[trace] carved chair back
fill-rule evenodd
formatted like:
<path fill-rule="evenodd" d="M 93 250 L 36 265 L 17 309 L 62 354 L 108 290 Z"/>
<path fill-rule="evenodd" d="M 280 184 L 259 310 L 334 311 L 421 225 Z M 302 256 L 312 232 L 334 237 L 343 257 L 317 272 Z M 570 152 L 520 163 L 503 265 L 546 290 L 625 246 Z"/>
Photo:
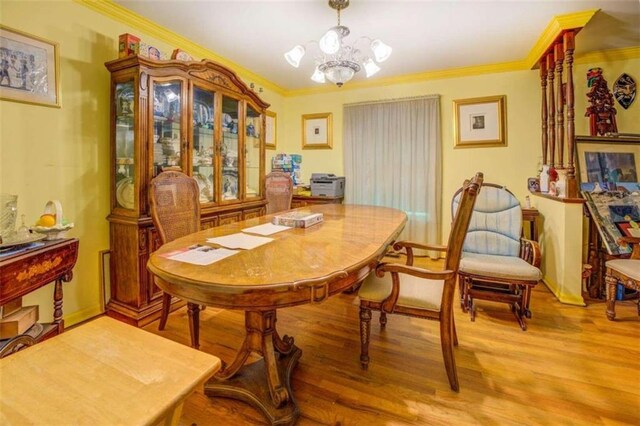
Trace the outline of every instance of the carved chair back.
<path fill-rule="evenodd" d="M 179 171 L 163 171 L 151 181 L 149 187 L 150 211 L 153 222 L 158 232 L 162 245 L 177 238 L 196 232 L 200 230 L 200 208 L 199 197 L 200 191 L 196 180 Z"/>
<path fill-rule="evenodd" d="M 267 206 L 267 214 L 288 210 L 291 208 L 291 204 L 293 192 L 293 182 L 291 177 L 288 173 L 280 172 L 271 172 L 266 177 L 265 181 Z"/>

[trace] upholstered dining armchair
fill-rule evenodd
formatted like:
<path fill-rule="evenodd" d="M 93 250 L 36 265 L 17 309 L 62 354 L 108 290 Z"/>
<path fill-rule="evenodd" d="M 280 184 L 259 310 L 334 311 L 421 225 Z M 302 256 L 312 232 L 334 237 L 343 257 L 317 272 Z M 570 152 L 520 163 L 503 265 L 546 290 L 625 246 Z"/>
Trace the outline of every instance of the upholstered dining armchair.
<path fill-rule="evenodd" d="M 640 238 L 634 237 L 623 237 L 618 240 L 624 245 L 630 244 L 633 248 L 632 253 L 629 259 L 617 259 L 606 261 L 606 270 L 605 280 L 606 284 L 606 314 L 608 319 L 613 321 L 615 318 L 615 300 L 617 283 L 621 283 L 625 287 L 638 291 L 640 291 Z M 637 307 L 640 316 L 640 296 Z"/>
<path fill-rule="evenodd" d="M 380 311 L 380 320 L 381 328 L 385 327 L 387 321 L 386 314 L 391 313 L 440 321 L 440 336 L 444 362 L 451 389 L 459 392 L 459 385 L 453 349 L 453 345 L 458 345 L 453 314 L 453 303 L 457 271 L 459 266 L 463 242 L 469 223 L 475 202 L 482 185 L 483 174 L 478 172 L 471 181 L 465 181 L 461 194 L 459 207 L 453 221 L 447 246 L 435 246 L 405 241 L 395 242 L 394 247 L 395 251 L 406 250 L 407 260 L 406 265 L 395 263 L 380 263 L 376 268 L 375 274 L 370 274 L 364 281 L 358 293 L 360 300 L 361 365 L 364 370 L 368 368 L 369 356 L 370 324 L 373 310 Z M 420 249 L 442 251 L 446 253 L 444 270 L 435 271 L 413 266 L 413 249 Z"/>
<path fill-rule="evenodd" d="M 200 230 L 200 205 L 199 201 L 200 189 L 195 179 L 177 170 L 168 170 L 157 175 L 149 184 L 150 211 L 153 223 L 159 235 L 161 244 L 165 244 L 178 238 L 196 232 Z M 200 305 L 188 303 L 188 313 L 192 347 L 197 349 L 199 345 L 199 339 L 198 334 Z M 163 294 L 161 315 L 158 330 L 164 330 L 169 314 L 172 296 L 165 292 Z"/>
<path fill-rule="evenodd" d="M 476 203 L 464 244 L 462 258 L 458 273 L 462 311 L 470 312 L 471 320 L 475 320 L 475 298 L 506 303 L 510 305 L 522 330 L 526 330 L 525 318 L 532 318 L 529 308 L 532 288 L 543 278 L 539 268 L 541 261 L 540 251 L 537 242 L 522 238 L 522 209 L 516 197 L 506 188 L 495 184 L 485 183 Z M 459 208 L 461 189 L 454 196 L 452 203 L 452 212 Z"/>
<path fill-rule="evenodd" d="M 288 173 L 280 172 L 272 172 L 267 175 L 265 181 L 267 206 L 266 207 L 266 213 L 269 214 L 291 209 L 291 204 L 293 193 L 293 182 L 291 177 Z"/>

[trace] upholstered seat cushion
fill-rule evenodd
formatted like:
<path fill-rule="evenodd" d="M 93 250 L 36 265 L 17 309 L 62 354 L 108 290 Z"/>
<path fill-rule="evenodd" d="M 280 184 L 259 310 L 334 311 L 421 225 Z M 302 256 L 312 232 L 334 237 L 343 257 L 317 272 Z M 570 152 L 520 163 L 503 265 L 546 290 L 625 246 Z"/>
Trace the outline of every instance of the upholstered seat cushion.
<path fill-rule="evenodd" d="M 442 280 L 432 280 L 420 278 L 405 274 L 399 274 L 400 280 L 400 292 L 396 306 L 430 310 L 439 312 L 440 310 L 444 281 Z M 383 278 L 376 277 L 375 273 L 371 273 L 364 281 L 359 291 L 358 296 L 364 300 L 374 302 L 381 302 L 387 298 L 391 293 L 392 289 L 392 282 L 391 273 L 386 273 Z"/>
<path fill-rule="evenodd" d="M 519 257 L 481 254 L 464 252 L 461 261 L 459 271 L 465 273 L 476 275 L 506 279 L 529 281 L 537 281 L 542 278 L 542 274 L 540 270 Z"/>
<path fill-rule="evenodd" d="M 606 267 L 612 269 L 621 273 L 627 276 L 632 279 L 636 280 L 640 280 L 640 260 L 624 259 L 614 259 L 606 262 Z"/>

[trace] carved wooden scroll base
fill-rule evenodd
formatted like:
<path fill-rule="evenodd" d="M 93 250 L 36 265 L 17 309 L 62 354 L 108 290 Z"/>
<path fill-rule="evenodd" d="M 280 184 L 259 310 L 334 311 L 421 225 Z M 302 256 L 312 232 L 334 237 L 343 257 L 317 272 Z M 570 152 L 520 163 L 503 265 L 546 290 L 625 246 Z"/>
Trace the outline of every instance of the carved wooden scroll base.
<path fill-rule="evenodd" d="M 205 394 L 210 397 L 222 397 L 241 400 L 262 411 L 272 425 L 293 425 L 301 414 L 292 393 L 290 383 L 292 372 L 302 354 L 301 350 L 293 344 L 293 338 L 285 336 L 281 339 L 275 328 L 276 318 L 276 310 L 262 312 L 250 311 L 245 312 L 246 337 L 232 364 L 217 373 L 204 387 Z M 263 358 L 249 365 L 244 365 L 251 352 L 259 353 Z"/>

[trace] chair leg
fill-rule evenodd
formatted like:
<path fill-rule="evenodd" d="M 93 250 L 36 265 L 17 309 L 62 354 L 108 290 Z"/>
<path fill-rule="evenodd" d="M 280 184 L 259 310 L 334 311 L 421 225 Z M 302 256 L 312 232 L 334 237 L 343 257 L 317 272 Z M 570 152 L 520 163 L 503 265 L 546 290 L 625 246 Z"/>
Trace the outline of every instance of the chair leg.
<path fill-rule="evenodd" d="M 608 273 L 607 273 L 605 277 L 606 287 L 606 314 L 608 319 L 612 321 L 615 319 L 615 300 L 617 285 L 617 279 Z"/>
<path fill-rule="evenodd" d="M 449 320 L 441 318 L 440 324 L 441 338 L 441 343 L 445 367 L 450 384 L 451 389 L 457 393 L 459 390 L 459 386 L 455 361 L 453 350 L 452 333 L 452 322 Z"/>
<path fill-rule="evenodd" d="M 385 329 L 387 322 L 387 317 L 385 312 L 380 312 L 379 322 L 381 327 L 381 329 Z"/>
<path fill-rule="evenodd" d="M 360 327 L 361 347 L 361 351 L 360 360 L 362 369 L 367 370 L 369 361 L 368 351 L 369 347 L 370 333 L 370 324 L 372 315 L 370 309 L 360 306 Z"/>
<path fill-rule="evenodd" d="M 164 330 L 166 326 L 167 321 L 170 309 L 171 301 L 172 296 L 169 293 L 163 292 L 162 302 L 161 315 L 159 324 L 158 329 L 160 330 Z"/>
<path fill-rule="evenodd" d="M 199 349 L 199 317 L 200 305 L 193 303 L 189 302 L 188 305 L 189 329 L 190 329 L 191 345 L 194 349 Z"/>
<path fill-rule="evenodd" d="M 454 346 L 458 346 L 458 340 L 457 333 L 456 329 L 454 316 L 452 314 L 452 321 L 451 319 L 452 326 L 453 344 Z"/>

